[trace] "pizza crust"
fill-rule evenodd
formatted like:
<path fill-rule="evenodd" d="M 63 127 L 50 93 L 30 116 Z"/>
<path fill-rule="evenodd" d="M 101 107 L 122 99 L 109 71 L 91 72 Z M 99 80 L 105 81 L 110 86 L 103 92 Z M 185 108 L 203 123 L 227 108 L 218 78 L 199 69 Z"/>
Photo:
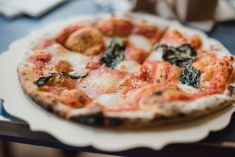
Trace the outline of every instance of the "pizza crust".
<path fill-rule="evenodd" d="M 155 124 L 170 122 L 170 121 L 174 122 L 180 120 L 193 118 L 203 116 L 228 106 L 232 105 L 235 100 L 235 98 L 227 95 L 228 94 L 221 94 L 213 95 L 201 98 L 195 101 L 188 103 L 184 102 L 180 102 L 164 105 L 163 104 L 164 108 L 160 108 L 161 112 L 159 112 L 159 107 L 150 112 L 140 112 L 142 111 L 134 112 L 124 112 L 120 113 L 114 112 L 103 112 L 100 108 L 96 107 L 89 108 L 83 109 L 74 109 L 71 107 L 62 104 L 51 94 L 38 91 L 36 86 L 32 83 L 35 79 L 29 63 L 22 60 L 18 67 L 18 74 L 20 83 L 24 91 L 34 102 L 42 107 L 48 111 L 56 114 L 63 118 L 71 120 L 77 122 L 91 125 L 106 126 L 118 126 L 125 127 L 147 126 Z M 34 39 L 43 40 L 49 36 L 53 36 L 58 32 L 50 30 L 58 30 L 66 25 L 82 21 L 94 22 L 94 20 L 107 18 L 111 16 L 109 15 L 103 14 L 96 17 L 82 17 L 74 18 L 62 23 L 57 23 L 51 26 L 45 28 L 40 31 L 35 32 L 26 38 L 22 40 L 22 45 L 17 44 L 12 47 L 11 51 L 19 49 L 25 52 L 25 50 L 29 51 L 33 48 L 38 41 Z M 192 31 L 198 34 L 202 35 L 203 43 L 206 43 L 206 47 L 211 47 L 211 49 L 216 49 L 220 55 L 231 55 L 219 42 L 213 39 L 208 38 L 203 33 L 183 27 L 176 22 L 172 22 L 147 15 L 133 14 L 128 14 L 129 18 L 132 18 L 140 20 L 143 19 L 149 21 L 155 20 L 160 21 L 155 23 L 162 23 L 163 25 L 175 27 L 179 28 L 185 32 L 190 32 Z M 52 28 L 59 27 L 56 29 Z"/>

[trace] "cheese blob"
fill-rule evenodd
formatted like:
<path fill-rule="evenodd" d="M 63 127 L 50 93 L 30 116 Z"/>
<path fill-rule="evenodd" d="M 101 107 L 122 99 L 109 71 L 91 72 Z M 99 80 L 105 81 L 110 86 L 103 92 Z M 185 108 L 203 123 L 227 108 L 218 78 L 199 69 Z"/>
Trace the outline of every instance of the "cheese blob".
<path fill-rule="evenodd" d="M 145 37 L 141 35 L 130 35 L 128 39 L 129 39 L 130 43 L 134 45 L 135 47 L 145 50 L 147 52 L 151 51 L 152 45 L 150 41 L 150 40 Z"/>

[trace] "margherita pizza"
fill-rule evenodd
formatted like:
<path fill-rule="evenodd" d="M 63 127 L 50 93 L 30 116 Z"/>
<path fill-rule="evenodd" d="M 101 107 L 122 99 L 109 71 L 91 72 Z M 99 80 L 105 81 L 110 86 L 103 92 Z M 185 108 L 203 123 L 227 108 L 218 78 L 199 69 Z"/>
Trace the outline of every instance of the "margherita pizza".
<path fill-rule="evenodd" d="M 27 55 L 24 59 L 18 66 L 18 74 L 21 85 L 24 91 L 34 102 L 47 110 L 60 116 L 66 119 L 89 125 L 108 126 L 140 125 L 144 124 L 151 125 L 161 121 L 202 116 L 230 105 L 234 102 L 234 89 L 233 85 L 234 79 L 234 57 L 218 42 L 206 37 L 204 34 L 184 27 L 177 23 L 166 22 L 162 23 L 159 19 L 153 17 L 148 20 L 137 14 L 131 14 L 124 16 L 100 16 L 91 20 L 82 19 L 68 24 L 62 28 L 58 27 L 57 33 L 54 36 L 46 37 L 42 33 L 42 38 L 34 40 L 34 45 L 30 49 L 31 53 Z"/>

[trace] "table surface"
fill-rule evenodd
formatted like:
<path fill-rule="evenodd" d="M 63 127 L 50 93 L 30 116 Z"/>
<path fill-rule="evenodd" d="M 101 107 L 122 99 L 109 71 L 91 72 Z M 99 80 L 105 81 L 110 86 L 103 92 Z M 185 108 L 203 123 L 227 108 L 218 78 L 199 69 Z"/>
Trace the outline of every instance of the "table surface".
<path fill-rule="evenodd" d="M 235 115 L 233 116 L 230 124 L 224 129 L 222 131 L 210 133 L 208 137 L 205 139 L 196 143 L 190 144 L 174 144 L 167 146 L 161 151 L 156 151 L 146 148 L 138 148 L 130 150 L 119 152 L 104 152 L 91 147 L 80 148 L 67 146 L 59 142 L 54 138 L 46 133 L 38 132 L 34 132 L 30 131 L 29 126 L 24 122 L 18 119 L 13 117 L 6 113 L 3 107 L 3 102 L 0 102 L 0 139 L 3 140 L 19 142 L 37 145 L 53 147 L 66 149 L 77 150 L 102 153 L 119 155 L 138 156 L 153 156 L 157 154 L 162 155 L 173 155 L 176 153 L 181 154 L 182 152 L 187 153 L 194 152 L 193 155 L 198 156 L 201 151 L 207 152 L 207 154 L 218 155 L 222 152 L 225 153 L 222 155 L 228 155 L 235 151 L 235 141 L 235 125 L 232 124 L 235 122 Z M 59 6 L 54 9 L 48 14 L 38 18 L 32 18 L 27 16 L 23 16 L 16 19 L 8 19 L 1 15 L 0 16 L 0 52 L 3 52 L 7 50 L 10 43 L 26 35 L 32 30 L 40 27 L 49 23 L 50 22 L 76 15 L 87 14 L 94 14 L 102 11 L 109 12 L 112 8 L 102 8 L 98 6 L 94 2 L 90 1 L 78 0 L 71 0 L 60 6 Z M 217 23 L 212 31 L 206 33 L 211 37 L 214 37 L 220 41 L 235 55 L 235 43 L 234 39 L 235 35 L 235 22 L 227 22 L 223 23 Z"/>

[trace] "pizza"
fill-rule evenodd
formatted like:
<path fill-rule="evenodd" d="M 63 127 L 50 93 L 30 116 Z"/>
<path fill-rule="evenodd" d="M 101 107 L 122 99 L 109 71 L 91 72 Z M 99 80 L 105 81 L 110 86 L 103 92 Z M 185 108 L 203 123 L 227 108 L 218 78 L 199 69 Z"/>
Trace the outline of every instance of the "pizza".
<path fill-rule="evenodd" d="M 172 22 L 148 15 L 130 13 L 123 15 L 113 15 L 103 14 L 87 18 L 77 17 L 72 20 L 64 21 L 40 32 L 38 36 L 30 39 L 30 46 L 26 47 L 27 51 L 18 66 L 18 75 L 20 84 L 24 92 L 31 100 L 45 109 L 67 120 L 95 126 L 150 126 L 161 122 L 188 119 L 203 116 L 231 105 L 234 101 L 234 57 L 224 48 L 222 44 L 200 32 L 183 26 L 176 22 Z"/>

